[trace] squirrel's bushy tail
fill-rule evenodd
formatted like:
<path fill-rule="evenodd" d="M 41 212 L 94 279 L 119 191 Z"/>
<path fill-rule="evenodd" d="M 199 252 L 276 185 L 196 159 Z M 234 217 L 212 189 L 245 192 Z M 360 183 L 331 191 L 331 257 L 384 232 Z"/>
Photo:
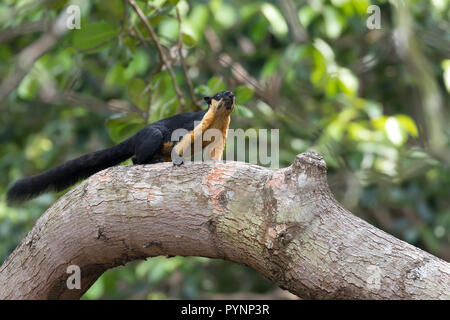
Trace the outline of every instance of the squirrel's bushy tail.
<path fill-rule="evenodd" d="M 131 157 L 134 153 L 134 145 L 132 137 L 113 147 L 81 156 L 81 157 L 68 161 L 43 173 L 19 180 L 7 191 L 7 202 L 10 204 L 21 202 L 35 197 L 47 191 L 60 191 L 74 184 L 78 181 L 88 177 L 97 172 L 120 163 Z"/>

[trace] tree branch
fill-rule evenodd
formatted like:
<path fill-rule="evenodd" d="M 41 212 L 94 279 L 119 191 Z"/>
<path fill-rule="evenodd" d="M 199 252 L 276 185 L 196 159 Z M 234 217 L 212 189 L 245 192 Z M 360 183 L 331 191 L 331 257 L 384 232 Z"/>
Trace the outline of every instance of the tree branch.
<path fill-rule="evenodd" d="M 178 53 L 183 72 L 190 94 L 192 102 L 197 110 L 201 110 L 201 105 L 196 99 L 192 82 L 191 81 L 188 74 L 188 70 L 183 56 L 182 47 L 182 21 L 178 6 L 177 8 L 176 6 L 176 12 L 178 23 L 179 28 L 178 29 L 179 32 L 177 45 Z"/>
<path fill-rule="evenodd" d="M 140 166 L 116 166 L 96 174 L 70 191 L 46 211 L 26 237 L 0 268 L 0 299 L 48 299 L 79 298 L 105 270 L 133 260 L 162 255 L 200 256 L 225 259 L 250 266 L 282 287 L 303 298 L 414 299 L 450 299 L 450 264 L 379 230 L 344 209 L 334 198 L 327 185 L 326 164 L 318 154 L 305 153 L 297 156 L 291 167 L 275 170 L 238 162 L 215 162 L 189 163 L 182 167 L 175 167 L 168 163 Z M 81 290 L 69 290 L 66 285 L 68 265 L 78 265 L 81 270 Z"/>
<path fill-rule="evenodd" d="M 226 53 L 221 53 L 222 45 L 219 38 L 212 28 L 207 28 L 204 33 L 207 40 L 213 52 L 212 56 L 215 58 L 211 60 L 215 63 L 211 63 L 211 67 L 215 73 L 223 74 L 223 68 L 229 67 L 234 80 L 240 84 L 244 84 L 250 87 L 254 90 L 256 96 L 269 105 L 273 110 L 277 109 L 277 105 L 275 102 L 279 96 L 279 90 L 271 90 L 270 86 L 262 86 L 257 79 L 252 76 L 240 63 L 233 60 L 231 56 Z M 219 64 L 216 64 L 218 60 Z"/>
<path fill-rule="evenodd" d="M 49 22 L 45 19 L 37 21 L 24 22 L 16 26 L 9 27 L 2 30 L 0 30 L 0 44 L 8 41 L 16 37 L 32 33 L 45 31 L 49 27 Z"/>
<path fill-rule="evenodd" d="M 94 112 L 101 114 L 110 113 L 111 111 L 128 112 L 134 112 L 143 118 L 147 118 L 143 111 L 132 102 L 118 99 L 112 99 L 106 102 L 91 95 L 81 93 L 68 89 L 63 91 L 59 91 L 56 84 L 54 81 L 50 81 L 41 87 L 38 95 L 39 99 L 46 103 L 55 104 L 63 104 L 71 106 L 82 106 Z"/>
<path fill-rule="evenodd" d="M 297 44 L 302 44 L 308 41 L 309 37 L 307 32 L 301 24 L 297 14 L 298 10 L 295 4 L 292 0 L 281 0 L 280 3 L 282 12 L 288 24 L 290 30 L 293 36 L 294 40 Z"/>
<path fill-rule="evenodd" d="M 175 75 L 171 64 L 169 60 L 166 56 L 155 32 L 150 24 L 147 19 L 145 15 L 139 7 L 134 0 L 126 0 L 132 8 L 136 13 L 141 21 L 142 21 L 148 32 L 151 38 L 157 49 L 160 58 L 163 63 L 167 69 L 170 75 L 173 85 L 176 94 L 181 106 L 185 106 L 185 102 L 181 91 L 177 84 Z"/>
<path fill-rule="evenodd" d="M 64 9 L 57 18 L 49 30 L 43 34 L 40 38 L 22 50 L 18 55 L 16 66 L 11 74 L 4 79 L 0 85 L 0 101 L 4 101 L 7 96 L 13 91 L 15 90 L 22 80 L 28 73 L 34 65 L 35 61 L 51 49 L 57 42 L 68 30 L 66 23 L 68 15 Z"/>

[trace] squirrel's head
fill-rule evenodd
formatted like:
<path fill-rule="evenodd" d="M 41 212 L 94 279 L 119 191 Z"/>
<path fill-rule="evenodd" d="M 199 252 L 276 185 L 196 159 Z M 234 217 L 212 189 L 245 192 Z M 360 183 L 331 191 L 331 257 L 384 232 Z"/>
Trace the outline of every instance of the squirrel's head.
<path fill-rule="evenodd" d="M 213 111 L 214 112 L 222 112 L 226 114 L 229 114 L 233 111 L 234 107 L 235 97 L 232 91 L 223 91 L 216 94 L 212 97 L 204 97 L 205 102 L 208 104 L 209 109 Z"/>

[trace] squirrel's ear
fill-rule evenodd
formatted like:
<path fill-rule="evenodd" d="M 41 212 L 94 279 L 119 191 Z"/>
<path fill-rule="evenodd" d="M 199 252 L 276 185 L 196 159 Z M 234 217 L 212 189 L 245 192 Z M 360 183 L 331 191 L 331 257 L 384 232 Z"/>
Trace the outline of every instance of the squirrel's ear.
<path fill-rule="evenodd" d="M 207 96 L 203 98 L 205 102 L 209 105 L 210 105 L 211 101 L 211 97 Z"/>

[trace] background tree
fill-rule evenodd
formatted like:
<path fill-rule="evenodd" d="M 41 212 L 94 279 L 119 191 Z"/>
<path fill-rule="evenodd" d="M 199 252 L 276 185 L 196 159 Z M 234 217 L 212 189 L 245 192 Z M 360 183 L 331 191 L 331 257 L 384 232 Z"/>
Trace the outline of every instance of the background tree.
<path fill-rule="evenodd" d="M 389 233 L 450 261 L 450 196 L 448 106 L 450 87 L 450 1 L 370 1 L 366 0 L 256 1 L 120 1 L 5 0 L 0 5 L 0 96 L 2 116 L 0 120 L 0 168 L 5 174 L 0 177 L 0 193 L 4 195 L 11 182 L 23 176 L 40 172 L 79 155 L 111 145 L 133 134 L 148 123 L 177 113 L 201 108 L 201 97 L 226 88 L 235 90 L 238 105 L 230 123 L 233 128 L 280 128 L 280 166 L 288 166 L 297 153 L 309 150 L 322 153 L 328 165 L 330 187 L 338 199 L 349 210 Z M 287 297 L 269 282 L 250 269 L 223 261 L 203 258 L 159 257 L 107 271 L 86 294 L 84 298 L 208 298 L 239 293 L 264 294 L 273 297 Z M 2 262 L 31 228 L 38 216 L 60 195 L 46 194 L 18 208 L 7 207 L 2 196 L 0 203 L 0 255 Z M 81 29 L 54 33 L 57 18 L 70 3 L 81 6 Z M 381 29 L 367 29 L 367 7 L 372 4 L 379 5 L 381 14 Z"/>

